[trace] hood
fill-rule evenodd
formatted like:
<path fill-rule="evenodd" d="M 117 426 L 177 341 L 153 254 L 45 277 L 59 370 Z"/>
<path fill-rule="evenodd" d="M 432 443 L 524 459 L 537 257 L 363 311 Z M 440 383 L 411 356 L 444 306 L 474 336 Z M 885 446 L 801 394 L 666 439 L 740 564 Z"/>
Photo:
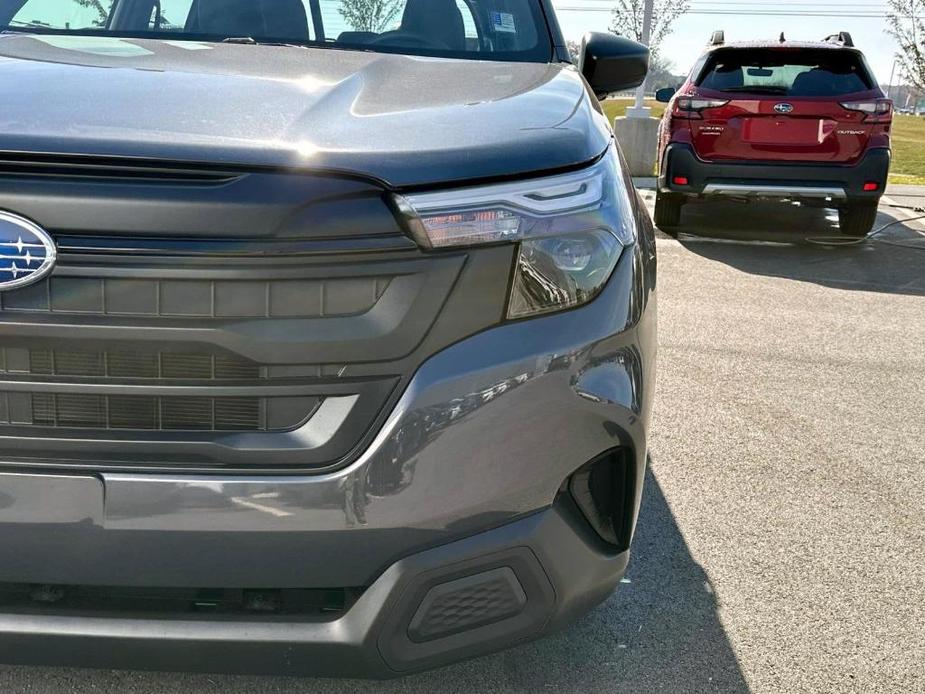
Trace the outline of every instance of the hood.
<path fill-rule="evenodd" d="M 6 35 L 0 37 L 0 90 L 4 95 L 0 118 L 0 151 L 127 157 L 254 167 L 268 166 L 340 172 L 373 178 L 395 188 L 522 174 L 577 165 L 597 157 L 609 144 L 611 132 L 575 68 L 567 65 L 456 60 L 331 49 L 68 36 Z"/>

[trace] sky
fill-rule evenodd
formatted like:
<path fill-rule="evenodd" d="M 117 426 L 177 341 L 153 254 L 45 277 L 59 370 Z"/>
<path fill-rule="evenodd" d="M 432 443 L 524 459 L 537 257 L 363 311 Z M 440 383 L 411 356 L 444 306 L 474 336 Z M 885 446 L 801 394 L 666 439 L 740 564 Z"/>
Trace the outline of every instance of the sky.
<path fill-rule="evenodd" d="M 661 52 L 673 65 L 675 74 L 686 74 L 699 56 L 714 30 L 723 28 L 727 41 L 778 38 L 782 30 L 788 39 L 817 40 L 839 31 L 850 31 L 856 46 L 864 52 L 879 82 L 883 84 L 889 83 L 896 48 L 893 38 L 886 33 L 887 23 L 884 17 L 886 4 L 883 0 L 817 0 L 813 2 L 796 0 L 690 0 L 692 12 L 678 19 L 673 34 L 665 40 Z M 566 39 L 578 41 L 586 31 L 606 31 L 610 23 L 610 10 L 616 3 L 611 0 L 553 0 Z M 758 15 L 742 15 L 742 11 L 762 13 Z M 806 14 L 824 14 L 832 16 L 814 17 Z M 764 14 L 779 11 L 781 16 Z M 894 84 L 899 83 L 898 74 L 894 79 Z"/>

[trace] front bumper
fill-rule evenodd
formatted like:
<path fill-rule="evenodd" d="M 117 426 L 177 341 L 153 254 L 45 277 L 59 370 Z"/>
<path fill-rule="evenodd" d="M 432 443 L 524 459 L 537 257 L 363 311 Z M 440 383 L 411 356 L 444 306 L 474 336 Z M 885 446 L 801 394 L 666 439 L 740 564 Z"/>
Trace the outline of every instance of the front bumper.
<path fill-rule="evenodd" d="M 837 201 L 877 200 L 883 195 L 888 177 L 891 155 L 889 148 L 870 149 L 856 165 L 730 161 L 705 161 L 699 158 L 689 144 L 677 143 L 667 147 L 661 167 L 658 185 L 662 192 L 696 196 L 726 195 L 740 197 L 782 197 L 798 199 L 817 198 L 831 198 Z M 873 191 L 864 191 L 864 184 L 868 182 L 877 182 L 878 188 Z M 673 182 L 678 176 L 687 178 L 688 185 L 679 185 Z"/>
<path fill-rule="evenodd" d="M 571 506 L 564 482 L 587 462 L 614 448 L 624 451 L 633 473 L 627 501 L 635 521 L 646 461 L 646 439 L 652 400 L 655 342 L 654 280 L 639 277 L 655 271 L 638 247 L 625 253 L 604 293 L 588 306 L 549 317 L 508 324 L 476 335 L 432 357 L 422 367 L 370 448 L 349 468 L 325 475 L 262 477 L 4 472 L 0 476 L 0 583 L 173 588 L 363 588 L 362 596 L 340 618 L 330 621 L 197 620 L 181 613 L 164 620 L 123 614 L 62 615 L 52 611 L 0 611 L 0 658 L 9 662 L 45 662 L 124 667 L 386 676 L 440 664 L 536 636 L 599 601 L 614 588 L 627 562 L 625 547 L 610 550 Z M 519 611 L 486 625 L 423 642 L 410 640 L 409 624 L 432 585 L 504 567 L 512 569 L 523 593 Z"/>
<path fill-rule="evenodd" d="M 50 662 L 68 666 L 145 669 L 178 669 L 194 671 L 387 678 L 481 654 L 547 633 L 590 609 L 611 594 L 627 566 L 628 552 L 610 554 L 601 548 L 578 513 L 566 500 L 554 507 L 490 531 L 408 557 L 390 566 L 340 620 L 319 622 L 219 621 L 109 617 L 79 617 L 37 614 L 0 614 L 0 651 L 5 662 L 24 663 Z M 435 635 L 432 639 L 414 632 L 415 623 L 425 622 Z M 499 571 L 510 581 L 509 596 L 498 582 Z"/>

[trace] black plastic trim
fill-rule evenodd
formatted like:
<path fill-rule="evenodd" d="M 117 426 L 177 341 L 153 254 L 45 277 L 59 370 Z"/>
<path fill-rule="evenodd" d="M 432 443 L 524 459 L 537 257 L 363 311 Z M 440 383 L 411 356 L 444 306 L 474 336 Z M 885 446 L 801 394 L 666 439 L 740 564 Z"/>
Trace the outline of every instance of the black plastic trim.
<path fill-rule="evenodd" d="M 368 253 L 372 252 L 417 250 L 417 246 L 413 240 L 402 234 L 361 237 L 280 240 L 266 239 L 154 238 L 57 235 L 56 240 L 59 252 L 65 254 L 104 255 L 108 256 L 125 254 L 158 256 L 229 257 L 280 257 Z"/>
<path fill-rule="evenodd" d="M 324 622 L 247 619 L 140 618 L 132 615 L 116 616 L 0 613 L 0 660 L 6 663 L 48 664 L 93 667 L 235 673 L 390 678 L 481 655 L 548 634 L 586 613 L 613 593 L 628 565 L 629 553 L 615 555 L 600 551 L 573 506 L 560 504 L 485 532 L 407 557 L 390 566 L 339 619 Z M 523 611 L 513 617 L 420 644 L 407 639 L 407 627 L 429 587 L 501 566 L 512 568 L 528 599 Z"/>
<path fill-rule="evenodd" d="M 0 390 L 65 393 L 203 397 L 240 396 L 316 397 L 345 400 L 337 405 L 339 421 L 329 418 L 317 426 L 311 416 L 302 427 L 322 427 L 307 437 L 301 427 L 287 431 L 221 431 L 215 432 L 107 430 L 91 430 L 9 425 L 0 426 L 0 468 L 39 467 L 44 470 L 66 468 L 99 471 L 122 470 L 135 472 L 181 470 L 185 473 L 231 471 L 252 474 L 278 470 L 298 470 L 315 472 L 347 457 L 360 441 L 375 429 L 374 424 L 397 386 L 398 377 L 354 381 L 317 382 L 286 386 L 244 387 L 133 386 L 119 385 L 17 383 L 9 381 L 0 384 Z M 19 458 L 29 456 L 25 464 Z"/>
<path fill-rule="evenodd" d="M 889 171 L 891 154 L 888 148 L 875 148 L 868 151 L 856 165 L 746 161 L 704 161 L 697 156 L 691 145 L 684 143 L 672 143 L 666 150 L 660 170 L 658 185 L 661 191 L 692 196 L 701 195 L 707 184 L 724 182 L 728 183 L 764 185 L 811 186 L 829 185 L 844 188 L 849 199 L 866 200 L 875 200 L 883 195 Z M 863 183 L 873 181 L 881 184 L 877 191 L 863 191 Z M 682 186 L 672 183 L 674 176 L 685 176 L 690 184 Z"/>
<path fill-rule="evenodd" d="M 626 448 L 616 448 L 597 457 L 573 474 L 568 483 L 569 492 L 585 519 L 602 540 L 614 550 L 621 552 L 629 549 L 631 540 L 635 509 L 633 503 L 636 487 L 636 468 L 631 454 Z"/>

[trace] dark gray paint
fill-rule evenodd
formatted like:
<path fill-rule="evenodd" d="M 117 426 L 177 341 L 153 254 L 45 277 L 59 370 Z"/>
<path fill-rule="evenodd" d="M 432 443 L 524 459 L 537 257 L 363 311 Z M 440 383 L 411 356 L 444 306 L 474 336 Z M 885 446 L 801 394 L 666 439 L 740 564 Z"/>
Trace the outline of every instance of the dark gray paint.
<path fill-rule="evenodd" d="M 233 470 L 248 474 L 328 469 L 350 463 L 369 445 L 421 363 L 437 351 L 501 321 L 514 249 L 509 245 L 431 256 L 418 251 L 341 257 L 275 257 L 271 258 L 210 256 L 137 258 L 124 254 L 62 256 L 52 283 L 86 277 L 90 287 L 113 280 L 158 280 L 161 285 L 160 306 L 166 306 L 163 287 L 172 287 L 192 307 L 200 284 L 215 282 L 214 297 L 236 296 L 235 285 L 254 281 L 347 282 L 338 286 L 340 294 L 367 277 L 391 279 L 373 308 L 353 314 L 315 317 L 179 315 L 119 315 L 100 311 L 101 303 L 83 285 L 68 284 L 63 297 L 79 312 L 48 311 L 48 289 L 40 285 L 3 295 L 0 316 L 0 336 L 6 345 L 124 350 L 153 349 L 178 351 L 219 350 L 272 368 L 273 379 L 239 384 L 234 393 L 243 396 L 285 394 L 309 396 L 362 397 L 337 416 L 308 422 L 304 428 L 288 433 L 160 433 L 91 430 L 75 432 L 7 427 L 0 429 L 0 466 L 28 466 L 42 469 L 143 470 L 179 469 L 185 472 Z M 99 391 L 99 384 L 57 378 L 45 389 L 85 394 Z M 214 397 L 222 391 L 212 381 L 177 384 L 190 396 Z M 23 390 L 25 377 L 5 376 L 0 387 Z M 136 314 L 149 306 L 136 297 Z M 139 392 L 151 392 L 151 383 L 140 387 Z M 51 292 L 53 306 L 57 290 Z"/>
<path fill-rule="evenodd" d="M 310 48 L 206 44 L 199 51 L 155 40 L 73 37 L 38 37 L 0 36 L 0 88 L 6 96 L 0 120 L 0 150 L 137 157 L 229 165 L 285 167 L 349 172 L 381 180 L 392 186 L 442 185 L 457 180 L 510 176 L 579 165 L 599 156 L 611 140 L 608 124 L 588 95 L 580 74 L 572 65 L 440 59 Z M 127 55 L 106 53 L 123 46 Z"/>
<path fill-rule="evenodd" d="M 257 587 L 367 586 L 387 565 L 404 555 L 549 506 L 566 478 L 581 465 L 616 445 L 630 445 L 642 481 L 646 455 L 645 440 L 651 406 L 655 318 L 650 299 L 649 263 L 638 246 L 625 254 L 603 296 L 584 308 L 488 330 L 446 349 L 423 364 L 371 447 L 349 468 L 323 475 L 276 477 L 207 476 L 103 473 L 105 504 L 100 498 L 65 513 L 67 518 L 87 518 L 84 522 L 61 524 L 10 522 L 0 525 L 5 541 L 0 547 L 0 581 L 53 582 L 66 575 L 70 582 L 88 584 Z M 86 485 L 85 478 L 77 476 L 74 485 Z"/>
<path fill-rule="evenodd" d="M 489 652 L 510 643 L 543 636 L 592 608 L 614 590 L 627 565 L 629 553 L 615 555 L 602 551 L 569 504 L 562 504 L 501 527 L 402 559 L 385 571 L 344 616 L 329 620 L 296 622 L 255 618 L 243 624 L 216 620 L 160 619 L 100 616 L 88 618 L 41 613 L 0 614 L 0 648 L 5 662 L 33 663 L 50 662 L 82 667 L 127 667 L 160 670 L 179 667 L 189 670 L 304 675 L 391 677 Z M 410 642 L 405 631 L 422 594 L 441 581 L 491 570 L 499 566 L 512 566 L 528 597 L 524 611 L 514 617 L 470 631 L 421 644 Z"/>
<path fill-rule="evenodd" d="M 383 310 L 321 318 L 125 315 L 88 311 L 87 295 L 65 291 L 65 305 L 83 312 L 8 311 L 0 321 L 3 340 L 186 349 L 196 343 L 291 370 L 315 360 L 344 365 L 335 377 L 304 379 L 347 399 L 354 385 L 397 381 L 374 416 L 349 428 L 357 443 L 338 460 L 307 445 L 282 462 L 280 437 L 255 450 L 187 435 L 119 440 L 96 432 L 78 435 L 12 433 L 0 442 L 0 582 L 135 586 L 263 588 L 366 587 L 361 599 L 339 620 L 311 624 L 138 620 L 122 617 L 0 614 L 0 647 L 5 659 L 74 658 L 74 662 L 189 667 L 388 674 L 472 655 L 542 633 L 592 606 L 613 589 L 629 557 L 609 553 L 560 492 L 571 473 L 613 447 L 625 447 L 635 468 L 632 508 L 638 512 L 654 383 L 655 329 L 655 254 L 652 223 L 636 203 L 638 242 L 627 248 L 603 294 L 582 308 L 530 320 L 505 322 L 505 302 L 516 247 L 506 245 L 433 256 L 406 245 L 370 248 L 370 239 L 401 239 L 402 229 L 390 215 L 384 190 L 527 175 L 587 164 L 612 145 L 610 129 L 576 68 L 562 64 L 510 64 L 262 46 L 212 45 L 196 50 L 156 41 L 57 41 L 0 36 L 0 84 L 9 96 L 0 116 L 0 205 L 26 214 L 68 242 L 53 281 L 76 278 L 228 281 L 391 277 L 379 302 L 402 295 Z M 524 614 L 416 652 L 403 641 L 420 590 L 471 571 L 511 566 L 529 596 Z M 301 243 L 301 253 L 261 255 L 260 244 Z M 306 382 L 290 373 L 273 385 L 294 393 Z M 333 241 L 340 252 L 319 255 L 305 244 Z M 210 386 L 188 382 L 178 386 L 198 395 Z M 336 224 L 362 208 L 365 222 Z M 336 417 L 327 424 L 309 440 L 337 429 Z M 87 392 L 87 384 L 66 383 L 69 391 Z"/>

